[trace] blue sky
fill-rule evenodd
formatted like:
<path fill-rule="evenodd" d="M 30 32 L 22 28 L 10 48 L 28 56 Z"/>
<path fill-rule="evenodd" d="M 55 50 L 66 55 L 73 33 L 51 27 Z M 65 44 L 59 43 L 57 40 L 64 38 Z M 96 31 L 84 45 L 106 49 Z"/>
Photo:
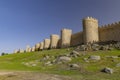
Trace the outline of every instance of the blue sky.
<path fill-rule="evenodd" d="M 49 38 L 50 34 L 60 34 L 60 30 L 63 28 L 68 28 L 73 30 L 73 33 L 77 32 L 82 31 L 82 19 L 87 16 L 91 16 L 96 18 L 99 19 L 99 25 L 102 25 L 115 22 L 118 21 L 120 21 L 120 0 L 0 0 L 0 53 L 3 52 L 9 52 L 9 53 L 13 52 L 13 50 L 21 48 L 21 49 L 25 49 L 26 45 L 28 45 L 32 46 L 36 43 L 43 41 L 43 39 L 48 38 Z"/>

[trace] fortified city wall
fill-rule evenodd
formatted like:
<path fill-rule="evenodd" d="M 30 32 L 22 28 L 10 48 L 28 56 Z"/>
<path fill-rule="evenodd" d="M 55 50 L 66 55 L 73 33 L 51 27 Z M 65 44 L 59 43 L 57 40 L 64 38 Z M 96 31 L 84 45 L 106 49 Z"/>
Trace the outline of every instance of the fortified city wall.
<path fill-rule="evenodd" d="M 50 43 L 50 48 L 58 48 L 59 35 L 56 35 L 54 34 L 50 36 L 51 41 L 50 39 L 51 42 Z"/>
<path fill-rule="evenodd" d="M 72 34 L 71 39 L 71 46 L 76 46 L 82 44 L 83 44 L 83 32 L 78 32 L 74 34 Z"/>
<path fill-rule="evenodd" d="M 45 39 L 44 42 L 44 49 L 46 49 L 50 48 L 50 39 Z"/>
<path fill-rule="evenodd" d="M 69 47 L 71 43 L 70 44 L 71 40 L 72 30 L 68 29 L 62 29 L 61 32 L 61 48 L 68 47 Z"/>
<path fill-rule="evenodd" d="M 99 27 L 99 37 L 100 41 L 104 41 L 102 42 L 109 41 L 120 41 L 120 22 L 115 23 L 111 24 L 110 24 Z"/>
<path fill-rule="evenodd" d="M 100 42 L 115 41 L 120 41 L 120 22 L 110 24 L 102 26 L 99 26 L 98 28 L 98 20 L 94 18 L 90 17 L 86 17 L 88 18 L 84 18 L 83 21 L 83 31 L 82 31 L 72 34 L 72 30 L 68 29 L 62 29 L 61 31 L 61 35 L 60 35 L 61 37 L 59 38 L 59 35 L 52 35 L 51 34 L 50 39 L 45 39 L 44 41 L 37 44 L 31 48 L 28 46 L 27 47 L 25 51 L 25 52 L 29 52 L 34 51 L 39 48 L 40 50 L 52 48 L 63 48 L 71 46 L 75 46 L 83 44 L 91 43 L 96 42 Z M 21 52 L 18 48 L 18 50 L 15 50 L 14 53 L 19 53 L 24 51 L 22 50 Z"/>

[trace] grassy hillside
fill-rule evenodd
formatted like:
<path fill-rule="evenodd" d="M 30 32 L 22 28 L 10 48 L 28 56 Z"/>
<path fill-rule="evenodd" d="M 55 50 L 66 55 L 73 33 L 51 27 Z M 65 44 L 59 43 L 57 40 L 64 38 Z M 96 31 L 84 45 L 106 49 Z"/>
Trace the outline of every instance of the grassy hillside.
<path fill-rule="evenodd" d="M 82 53 L 80 57 L 74 58 L 72 58 L 72 61 L 68 63 L 62 64 L 56 64 L 51 66 L 47 66 L 43 64 L 46 62 L 41 62 L 40 60 L 42 59 L 44 55 L 48 55 L 52 57 L 49 59 L 49 61 L 52 61 L 54 59 L 53 57 L 59 55 L 64 54 L 68 54 L 73 50 L 72 47 L 69 51 L 66 49 L 59 49 L 49 50 L 37 52 L 26 53 L 12 54 L 7 55 L 3 56 L 0 56 L 0 70 L 4 70 L 27 71 L 36 71 L 44 73 L 56 74 L 63 75 L 68 75 L 75 79 L 76 80 L 119 80 L 120 78 L 119 73 L 120 75 L 120 67 L 116 67 L 117 64 L 120 63 L 120 57 L 118 58 L 112 58 L 108 56 L 118 56 L 120 55 L 120 51 L 119 50 L 107 51 L 103 51 L 85 52 L 79 52 Z M 101 56 L 102 59 L 99 61 L 94 61 L 86 62 L 82 59 L 87 58 L 91 55 L 97 55 Z M 79 64 L 81 66 L 81 70 L 68 70 L 68 66 L 67 65 L 72 63 Z M 108 74 L 100 72 L 102 71 L 100 70 L 106 67 L 109 67 L 113 69 L 114 71 L 114 73 L 112 74 Z M 26 63 L 31 63 L 31 64 L 35 63 L 37 65 L 33 66 L 28 66 L 23 64 L 28 64 Z"/>

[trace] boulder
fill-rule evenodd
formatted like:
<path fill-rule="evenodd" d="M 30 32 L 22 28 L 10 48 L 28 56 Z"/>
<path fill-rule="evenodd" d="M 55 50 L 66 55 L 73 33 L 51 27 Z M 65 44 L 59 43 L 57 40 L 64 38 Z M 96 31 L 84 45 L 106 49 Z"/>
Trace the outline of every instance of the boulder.
<path fill-rule="evenodd" d="M 101 57 L 99 56 L 92 55 L 87 59 L 94 60 L 101 60 Z"/>
<path fill-rule="evenodd" d="M 75 58 L 80 56 L 79 52 L 78 52 L 74 50 L 70 53 L 71 58 L 72 57 L 76 57 Z"/>
<path fill-rule="evenodd" d="M 120 67 L 120 63 L 119 62 L 116 66 L 116 67 Z"/>
<path fill-rule="evenodd" d="M 103 69 L 100 71 L 111 74 L 113 73 L 113 69 L 107 67 Z"/>
<path fill-rule="evenodd" d="M 45 63 L 45 65 L 50 66 L 52 65 L 51 61 L 49 61 Z"/>
<path fill-rule="evenodd" d="M 73 49 L 72 53 L 75 54 L 79 55 L 79 52 L 78 52 L 74 50 Z"/>
<path fill-rule="evenodd" d="M 108 50 L 109 48 L 109 46 L 107 45 L 101 45 L 100 50 Z"/>
<path fill-rule="evenodd" d="M 81 45 L 79 49 L 81 50 L 79 51 L 86 51 L 87 50 L 87 46 L 85 45 Z"/>
<path fill-rule="evenodd" d="M 75 49 L 75 51 L 80 51 L 80 46 L 77 46 Z"/>
<path fill-rule="evenodd" d="M 89 62 L 88 58 L 86 58 L 82 59 L 86 62 Z"/>
<path fill-rule="evenodd" d="M 116 59 L 114 58 L 118 58 L 118 56 L 111 56 L 111 58 Z"/>
<path fill-rule="evenodd" d="M 75 70 L 80 69 L 80 66 L 77 64 L 70 64 L 69 66 L 71 70 Z"/>
<path fill-rule="evenodd" d="M 98 51 L 99 49 L 99 45 L 97 44 L 92 44 L 92 50 L 94 51 Z"/>
<path fill-rule="evenodd" d="M 62 57 L 58 57 L 56 60 L 57 63 L 61 62 L 59 63 L 64 62 L 70 62 L 72 59 L 70 57 L 64 56 L 60 56 Z"/>
<path fill-rule="evenodd" d="M 32 67 L 34 67 L 38 65 L 34 63 L 35 64 L 31 64 Z"/>

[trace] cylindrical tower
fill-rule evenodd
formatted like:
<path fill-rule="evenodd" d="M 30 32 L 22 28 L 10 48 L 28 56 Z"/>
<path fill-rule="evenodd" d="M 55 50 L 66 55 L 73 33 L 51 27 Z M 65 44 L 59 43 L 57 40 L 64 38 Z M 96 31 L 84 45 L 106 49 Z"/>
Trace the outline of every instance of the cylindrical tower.
<path fill-rule="evenodd" d="M 25 52 L 29 52 L 30 46 L 28 45 L 27 44 Z"/>
<path fill-rule="evenodd" d="M 40 50 L 43 50 L 44 46 L 44 42 L 40 42 Z"/>
<path fill-rule="evenodd" d="M 32 52 L 36 51 L 35 50 L 35 46 L 32 47 Z"/>
<path fill-rule="evenodd" d="M 17 50 L 14 50 L 14 53 L 19 53 L 19 50 L 15 49 Z"/>
<path fill-rule="evenodd" d="M 39 51 L 40 49 L 40 43 L 37 43 L 35 46 L 35 51 Z"/>
<path fill-rule="evenodd" d="M 83 21 L 83 32 L 84 40 L 84 44 L 91 43 L 99 41 L 98 27 L 98 20 L 94 18 L 90 17 L 86 17 L 88 18 L 84 18 Z"/>
<path fill-rule="evenodd" d="M 50 39 L 45 39 L 44 42 L 44 49 L 46 49 L 50 48 Z"/>
<path fill-rule="evenodd" d="M 58 47 L 59 35 L 56 35 L 54 34 L 50 36 L 50 39 L 51 43 L 50 44 L 50 48 L 57 48 Z"/>
<path fill-rule="evenodd" d="M 61 48 L 68 47 L 70 46 L 71 39 L 72 31 L 73 30 L 67 29 L 62 29 L 61 32 Z"/>
<path fill-rule="evenodd" d="M 20 53 L 24 53 L 26 51 L 22 49 L 19 50 Z"/>

